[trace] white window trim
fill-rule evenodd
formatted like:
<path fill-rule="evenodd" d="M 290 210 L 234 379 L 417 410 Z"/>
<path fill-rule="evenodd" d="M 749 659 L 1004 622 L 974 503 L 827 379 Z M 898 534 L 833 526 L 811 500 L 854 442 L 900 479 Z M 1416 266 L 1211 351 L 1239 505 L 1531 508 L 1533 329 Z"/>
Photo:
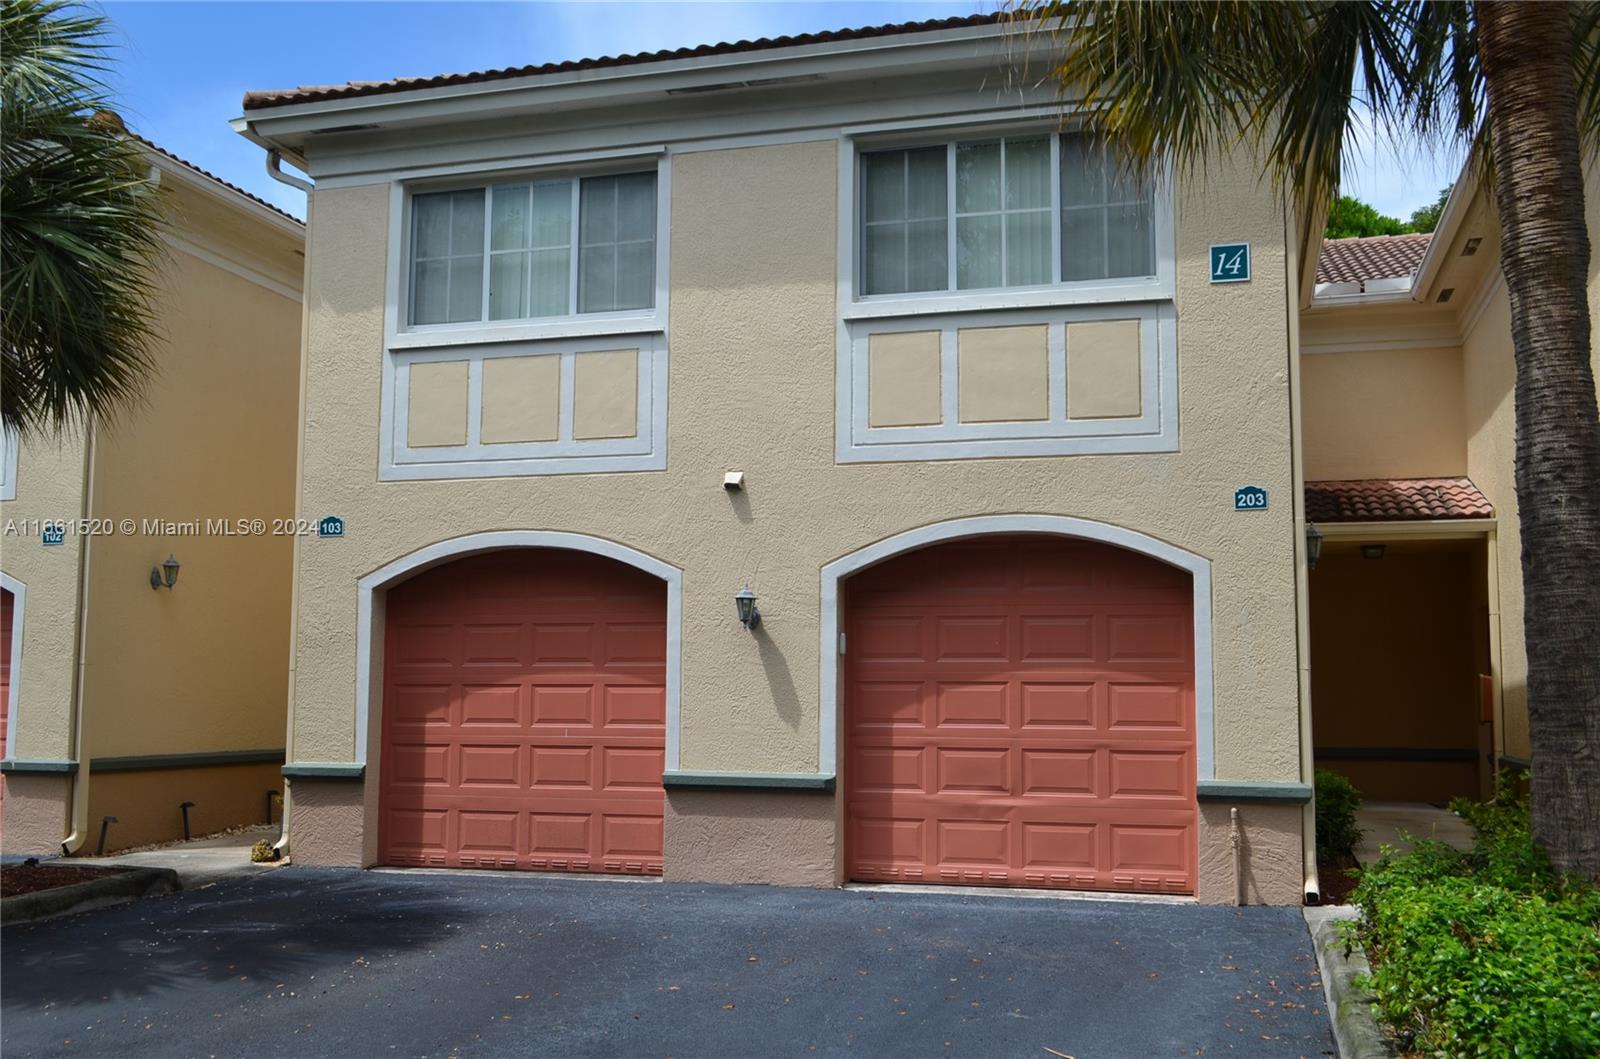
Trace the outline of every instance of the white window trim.
<path fill-rule="evenodd" d="M 13 597 L 13 623 L 9 648 L 9 677 L 7 709 L 5 759 L 15 759 L 17 755 L 17 734 L 23 658 L 26 599 L 26 584 L 0 571 L 0 587 L 11 593 Z"/>
<path fill-rule="evenodd" d="M 667 330 L 669 289 L 671 173 L 670 155 L 657 149 L 630 155 L 602 152 L 591 157 L 569 156 L 561 166 L 534 170 L 480 172 L 472 175 L 459 175 L 445 182 L 395 182 L 391 184 L 385 339 L 389 350 L 508 341 L 529 341 Z M 521 175 L 533 180 L 645 171 L 653 163 L 657 179 L 657 216 L 654 307 L 650 309 L 599 313 L 574 313 L 566 316 L 500 321 L 481 320 L 458 323 L 417 325 L 409 324 L 411 195 L 516 181 Z M 484 267 L 487 278 L 489 264 L 486 253 Z M 489 226 L 487 197 L 485 227 Z M 579 218 L 573 216 L 575 233 Z"/>
<path fill-rule="evenodd" d="M 1146 453 L 1178 450 L 1178 403 L 1175 311 L 1169 302 L 1146 302 L 1104 306 L 1074 306 L 1042 312 L 992 311 L 852 321 L 845 328 L 848 337 L 839 366 L 837 456 L 839 462 L 878 462 L 995 456 L 1038 456 L 1071 453 Z M 958 347 L 959 328 L 1044 325 L 1048 335 L 1048 419 L 1036 421 L 963 423 L 959 420 Z M 1139 319 L 1141 414 L 1136 417 L 1068 419 L 1066 327 L 1073 322 Z M 940 330 L 942 423 L 932 425 L 872 427 L 869 420 L 869 344 L 872 334 Z"/>
<path fill-rule="evenodd" d="M 16 500 L 19 452 L 19 435 L 15 430 L 5 429 L 0 435 L 0 500 Z"/>
<path fill-rule="evenodd" d="M 969 517 L 931 524 L 888 537 L 828 563 L 821 570 L 819 774 L 836 777 L 843 683 L 839 635 L 842 629 L 841 585 L 852 574 L 897 556 L 936 543 L 1001 534 L 1041 534 L 1099 541 L 1157 559 L 1191 574 L 1193 594 L 1193 656 L 1196 780 L 1215 779 L 1215 713 L 1211 563 L 1208 559 L 1145 534 L 1119 526 L 1072 517 L 1037 514 L 1010 514 Z"/>
<path fill-rule="evenodd" d="M 378 478 L 383 481 L 477 478 L 662 470 L 666 468 L 671 178 L 671 156 L 663 147 L 653 146 L 626 153 L 610 150 L 564 155 L 539 168 L 480 169 L 439 180 L 393 181 L 390 187 Z M 595 313 L 517 321 L 491 321 L 409 326 L 410 202 L 411 194 L 527 179 L 642 171 L 654 164 L 657 180 L 655 306 L 649 310 Z M 562 438 L 555 442 L 482 447 L 477 434 L 481 424 L 482 360 L 490 356 L 562 355 Z M 572 356 L 583 351 L 618 349 L 624 341 L 640 348 L 638 411 L 639 431 L 633 439 L 571 439 Z M 410 363 L 419 360 L 469 360 L 469 444 L 441 449 L 408 450 L 404 444 L 407 408 L 404 377 Z"/>
<path fill-rule="evenodd" d="M 956 141 L 1025 137 L 1031 132 L 1057 134 L 1058 125 L 1041 125 L 1037 116 L 1023 115 L 1014 119 L 980 126 L 926 127 L 921 130 L 895 128 L 887 138 L 845 131 L 839 142 L 838 312 L 842 321 L 886 316 L 1011 308 L 1036 308 L 1113 302 L 1175 299 L 1176 275 L 1174 180 L 1170 166 L 1154 175 L 1152 222 L 1156 266 L 1154 276 L 1073 281 L 1017 288 L 992 288 L 869 295 L 860 293 L 861 245 L 860 226 L 861 206 L 860 155 L 871 150 L 946 145 L 953 154 Z M 1060 274 L 1059 140 L 1052 149 L 1053 275 Z M 953 177 L 946 192 L 950 199 L 950 232 L 954 232 Z M 953 257 L 947 263 L 953 287 L 956 265 Z"/>
<path fill-rule="evenodd" d="M 380 417 L 380 480 L 417 480 L 662 470 L 666 468 L 667 354 L 664 336 L 651 332 L 594 337 L 548 344 L 499 344 L 477 348 L 454 347 L 388 351 L 385 356 Z M 486 444 L 481 441 L 483 365 L 486 360 L 529 356 L 560 357 L 559 436 L 555 441 Z M 580 440 L 572 437 L 576 357 L 584 353 L 616 349 L 620 340 L 639 345 L 636 435 L 626 438 Z M 467 442 L 457 447 L 408 447 L 409 369 L 412 363 L 463 361 L 468 362 Z"/>

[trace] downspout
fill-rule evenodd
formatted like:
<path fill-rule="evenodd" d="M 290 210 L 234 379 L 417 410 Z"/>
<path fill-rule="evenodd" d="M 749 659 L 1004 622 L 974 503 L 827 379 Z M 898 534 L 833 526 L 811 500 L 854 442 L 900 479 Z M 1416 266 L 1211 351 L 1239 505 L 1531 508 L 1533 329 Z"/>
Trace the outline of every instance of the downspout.
<path fill-rule="evenodd" d="M 76 657 L 73 662 L 72 691 L 74 706 L 72 729 L 73 758 L 77 763 L 77 771 L 73 774 L 70 818 L 71 830 L 62 843 L 63 856 L 72 855 L 84 845 L 88 832 L 89 760 L 85 750 L 86 708 L 85 681 L 87 622 L 89 602 L 90 551 L 94 537 L 86 534 L 82 539 L 78 562 L 79 596 L 76 619 Z M 96 429 L 92 421 L 85 426 L 86 439 L 81 514 L 86 523 L 93 511 L 94 472 L 96 451 Z"/>
<path fill-rule="evenodd" d="M 305 456 L 306 401 L 308 366 L 309 303 L 305 293 L 309 290 L 311 255 L 310 226 L 313 209 L 313 184 L 281 171 L 281 152 L 273 147 L 267 151 L 266 168 L 268 175 L 277 181 L 306 193 L 306 235 L 302 275 L 299 383 L 296 442 L 295 515 L 298 520 L 303 513 L 303 491 Z M 291 595 L 285 750 L 285 762 L 291 764 L 295 759 L 295 711 L 297 659 L 299 587 L 298 574 L 300 562 L 301 536 L 295 533 L 292 537 Z M 273 848 L 280 859 L 289 856 L 292 782 L 284 780 L 280 813 L 280 835 Z"/>
<path fill-rule="evenodd" d="M 1301 782 L 1314 788 L 1308 567 L 1306 550 L 1305 477 L 1303 465 L 1299 297 L 1297 292 L 1300 263 L 1300 245 L 1289 225 L 1286 210 L 1285 229 L 1291 281 L 1286 301 L 1288 332 L 1288 377 L 1290 393 L 1293 535 L 1298 673 L 1298 706 Z M 1315 826 L 1315 798 L 1302 807 L 1302 848 L 1304 901 L 1309 905 L 1320 904 L 1320 885 L 1317 866 Z"/>

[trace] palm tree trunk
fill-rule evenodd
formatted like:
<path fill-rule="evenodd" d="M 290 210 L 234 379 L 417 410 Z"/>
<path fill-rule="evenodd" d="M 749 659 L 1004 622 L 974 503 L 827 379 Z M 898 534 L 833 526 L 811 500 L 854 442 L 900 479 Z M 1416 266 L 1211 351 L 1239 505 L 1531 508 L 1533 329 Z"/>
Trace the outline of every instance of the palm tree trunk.
<path fill-rule="evenodd" d="M 1534 837 L 1549 853 L 1557 869 L 1600 878 L 1600 414 L 1597 409 L 1587 290 L 1590 255 L 1576 113 L 1571 12 L 1565 4 L 1485 0 L 1477 6 L 1495 190 L 1501 227 L 1503 267 L 1509 291 L 1516 370 L 1516 484 L 1522 533 Z"/>

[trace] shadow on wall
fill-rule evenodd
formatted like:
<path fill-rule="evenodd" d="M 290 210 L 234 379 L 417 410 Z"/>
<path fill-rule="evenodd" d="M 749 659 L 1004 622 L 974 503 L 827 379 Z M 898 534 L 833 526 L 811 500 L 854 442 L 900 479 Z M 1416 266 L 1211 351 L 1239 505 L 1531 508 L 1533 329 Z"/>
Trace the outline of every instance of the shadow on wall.
<path fill-rule="evenodd" d="M 368 961 L 378 963 L 402 951 L 430 946 L 479 917 L 445 892 L 400 885 L 374 888 L 371 876 L 301 868 L 270 873 L 271 886 L 248 883 L 148 899 L 129 907 L 6 928 L 4 954 L 5 1005 L 54 1008 L 159 994 L 198 979 L 220 982 L 235 980 L 254 982 L 265 990 L 302 970 L 359 973 Z M 140 909 L 152 901 L 190 901 L 181 936 L 156 949 L 117 942 L 114 917 L 141 917 Z M 347 890 L 359 900 L 339 900 Z"/>
<path fill-rule="evenodd" d="M 801 709 L 798 693 L 789 667 L 780 649 L 759 625 L 753 632 L 758 648 L 763 668 L 778 715 L 791 730 L 798 730 L 800 725 Z"/>

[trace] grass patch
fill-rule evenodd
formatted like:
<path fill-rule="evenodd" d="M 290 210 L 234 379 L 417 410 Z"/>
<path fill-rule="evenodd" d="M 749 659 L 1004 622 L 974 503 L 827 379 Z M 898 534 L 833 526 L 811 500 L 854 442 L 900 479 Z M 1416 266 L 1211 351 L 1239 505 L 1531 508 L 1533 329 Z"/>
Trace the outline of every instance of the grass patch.
<path fill-rule="evenodd" d="M 1364 917 L 1350 928 L 1374 967 L 1370 980 L 1378 1016 L 1405 1051 L 1440 1056 L 1592 1057 L 1600 1054 L 1600 889 L 1559 877 L 1529 835 L 1527 803 L 1504 784 L 1492 802 L 1452 804 L 1476 831 L 1474 849 L 1465 853 L 1436 840 L 1420 840 L 1409 854 L 1386 849 L 1380 862 L 1362 871 L 1352 898 Z"/>

